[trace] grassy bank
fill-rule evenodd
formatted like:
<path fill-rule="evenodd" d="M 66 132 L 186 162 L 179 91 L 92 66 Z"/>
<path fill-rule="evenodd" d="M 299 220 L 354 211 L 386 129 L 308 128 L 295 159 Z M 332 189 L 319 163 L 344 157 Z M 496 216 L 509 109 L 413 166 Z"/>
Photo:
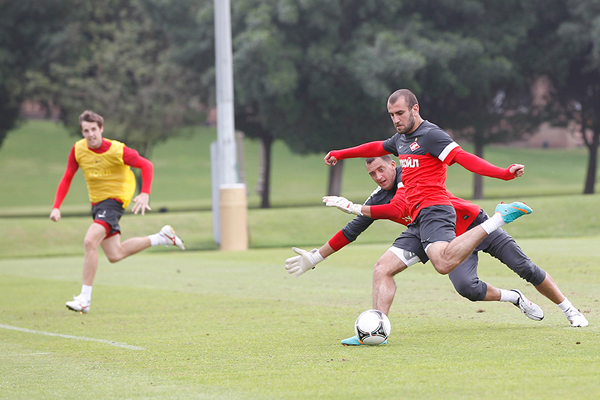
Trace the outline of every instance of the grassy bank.
<path fill-rule="evenodd" d="M 0 152 L 0 215 L 47 215 L 52 204 L 58 183 L 66 167 L 67 156 L 77 136 L 71 136 L 60 126 L 46 121 L 31 121 L 9 134 Z M 151 157 L 156 169 L 151 200 L 154 209 L 187 210 L 209 210 L 211 202 L 210 169 L 210 143 L 217 138 L 213 128 L 197 128 L 157 146 Z M 490 162 L 503 167 L 518 162 L 526 165 L 526 177 L 508 182 L 484 178 L 485 198 L 494 199 L 555 195 L 574 195 L 582 192 L 587 155 L 584 149 L 531 149 L 500 147 L 488 147 L 485 156 Z M 276 142 L 273 151 L 271 200 L 274 207 L 318 205 L 326 190 L 328 169 L 322 160 L 324 154 L 302 156 L 292 153 L 282 142 Z M 362 160 L 345 160 L 342 195 L 354 201 L 363 201 L 375 187 L 365 171 Z M 251 209 L 259 204 L 259 198 L 255 191 L 259 167 L 257 141 L 246 139 L 244 143 L 243 169 L 248 188 L 248 199 Z M 83 175 L 78 172 L 63 206 L 64 214 L 81 214 L 90 210 Z M 473 175 L 460 166 L 453 166 L 448 169 L 448 188 L 457 195 L 466 198 L 471 198 Z M 110 138 L 110 128 L 106 127 L 105 135 Z"/>

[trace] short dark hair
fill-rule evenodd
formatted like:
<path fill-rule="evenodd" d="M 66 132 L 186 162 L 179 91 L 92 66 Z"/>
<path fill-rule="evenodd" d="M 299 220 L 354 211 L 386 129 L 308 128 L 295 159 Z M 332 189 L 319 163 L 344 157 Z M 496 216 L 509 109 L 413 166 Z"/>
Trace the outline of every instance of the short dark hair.
<path fill-rule="evenodd" d="M 404 98 L 407 104 L 409 109 L 410 109 L 415 105 L 419 104 L 417 99 L 414 93 L 407 89 L 399 89 L 394 92 L 389 96 L 388 101 L 389 104 L 395 104 L 400 97 Z"/>
<path fill-rule="evenodd" d="M 103 117 L 96 113 L 90 110 L 86 110 L 79 116 L 79 120 L 80 128 L 83 121 L 88 122 L 95 122 L 97 123 L 99 128 L 102 128 L 104 120 Z"/>
<path fill-rule="evenodd" d="M 393 161 L 391 156 L 389 155 L 382 155 L 384 156 L 375 157 L 371 157 L 366 159 L 365 161 L 366 165 L 369 165 L 378 158 L 382 159 L 385 162 L 389 164 Z"/>

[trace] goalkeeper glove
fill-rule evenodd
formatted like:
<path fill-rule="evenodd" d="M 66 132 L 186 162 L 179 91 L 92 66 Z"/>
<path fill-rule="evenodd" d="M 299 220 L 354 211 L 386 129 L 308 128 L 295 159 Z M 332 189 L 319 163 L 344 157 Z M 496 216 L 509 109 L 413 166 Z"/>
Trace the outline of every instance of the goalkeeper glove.
<path fill-rule="evenodd" d="M 309 252 L 295 247 L 291 247 L 293 251 L 299 255 L 287 259 L 285 267 L 289 274 L 293 274 L 298 277 L 307 271 L 314 268 L 318 263 L 324 260 L 324 259 L 316 248 Z"/>
<path fill-rule="evenodd" d="M 342 211 L 350 214 L 354 214 L 360 216 L 364 215 L 361 213 L 362 205 L 360 204 L 355 204 L 343 197 L 333 196 L 326 196 L 322 198 L 322 199 L 326 206 L 332 207 L 336 207 Z"/>

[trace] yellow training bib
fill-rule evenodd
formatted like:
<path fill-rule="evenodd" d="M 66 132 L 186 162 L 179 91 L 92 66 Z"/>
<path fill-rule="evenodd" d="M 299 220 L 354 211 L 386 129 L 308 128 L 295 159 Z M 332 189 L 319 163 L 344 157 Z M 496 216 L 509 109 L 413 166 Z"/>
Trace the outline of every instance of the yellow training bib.
<path fill-rule="evenodd" d="M 114 140 L 104 139 L 111 143 L 110 149 L 103 153 L 96 153 L 88 148 L 86 139 L 82 139 L 75 143 L 75 157 L 77 162 L 84 173 L 87 185 L 90 201 L 94 204 L 110 198 L 114 198 L 123 202 L 123 208 L 126 209 L 132 198 L 135 190 L 136 184 L 134 175 L 129 166 L 124 164 L 123 155 L 124 144 Z"/>

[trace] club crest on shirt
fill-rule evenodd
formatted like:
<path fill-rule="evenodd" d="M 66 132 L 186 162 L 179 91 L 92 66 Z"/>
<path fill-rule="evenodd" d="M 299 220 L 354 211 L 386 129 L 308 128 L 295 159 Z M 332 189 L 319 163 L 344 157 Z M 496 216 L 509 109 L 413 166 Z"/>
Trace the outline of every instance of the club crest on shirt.
<path fill-rule="evenodd" d="M 409 146 L 412 152 L 413 150 L 413 152 L 420 148 L 420 146 L 419 145 L 416 141 L 414 142 Z"/>

